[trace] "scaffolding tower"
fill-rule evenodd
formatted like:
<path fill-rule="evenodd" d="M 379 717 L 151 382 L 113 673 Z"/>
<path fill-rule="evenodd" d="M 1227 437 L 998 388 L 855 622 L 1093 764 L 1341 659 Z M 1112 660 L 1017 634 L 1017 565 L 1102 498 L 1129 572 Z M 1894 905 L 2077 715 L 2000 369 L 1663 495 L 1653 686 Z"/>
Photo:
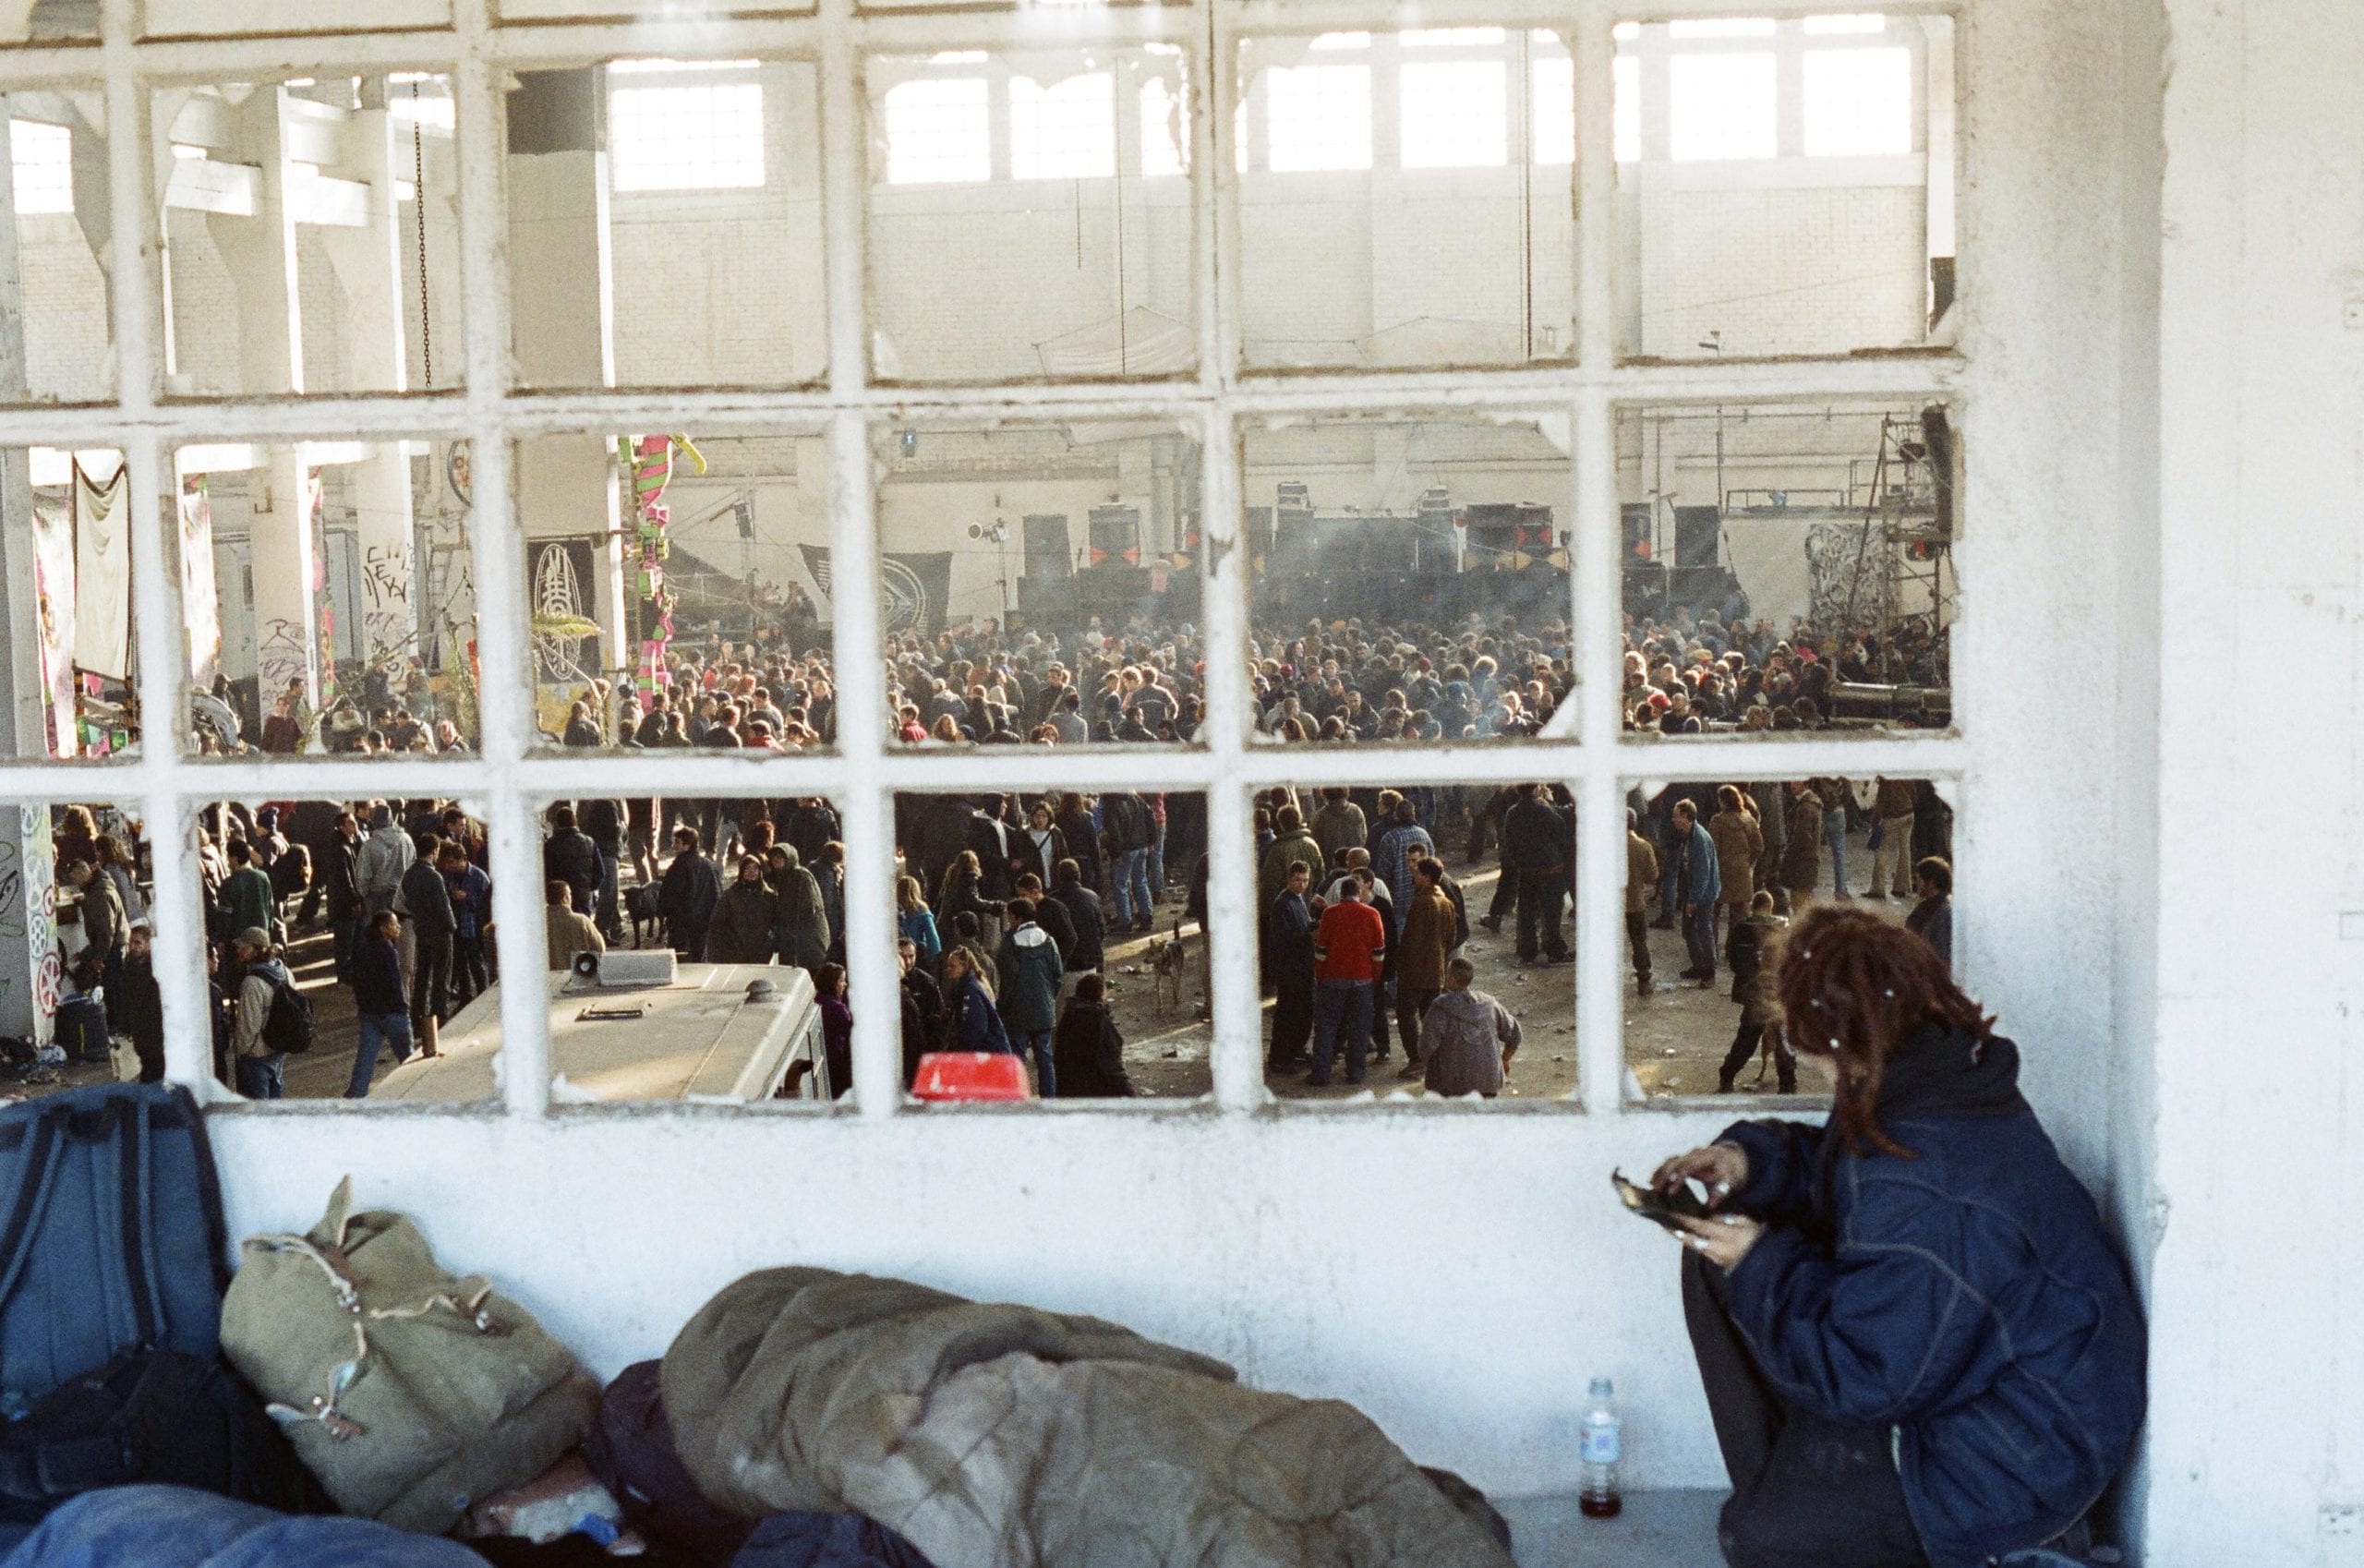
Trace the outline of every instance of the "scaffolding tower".
<path fill-rule="evenodd" d="M 1874 594 L 1884 643 L 1908 617 L 1904 606 L 1913 604 L 1912 615 L 1928 613 L 1935 630 L 1950 624 L 1959 585 L 1950 557 L 1952 539 L 1951 474 L 1939 469 L 1951 459 L 1932 438 L 1929 415 L 1883 415 L 1877 453 L 1863 502 L 1863 514 L 1846 603 L 1846 621 L 1852 624 L 1858 606 Z"/>

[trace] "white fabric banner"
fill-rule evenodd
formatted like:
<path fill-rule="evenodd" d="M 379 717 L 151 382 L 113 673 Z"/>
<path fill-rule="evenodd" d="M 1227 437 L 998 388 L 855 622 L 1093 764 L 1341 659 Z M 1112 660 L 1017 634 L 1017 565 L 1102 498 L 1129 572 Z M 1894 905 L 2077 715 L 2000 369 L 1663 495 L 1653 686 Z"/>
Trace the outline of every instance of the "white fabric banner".
<path fill-rule="evenodd" d="M 1806 615 L 1812 599 L 1812 576 L 1805 545 L 1811 524 L 1803 518 L 1730 516 L 1722 524 L 1726 559 L 1748 597 L 1751 617 L 1769 619 L 1778 629 L 1786 629 L 1791 617 Z"/>
<path fill-rule="evenodd" d="M 128 534 L 127 476 L 122 465 L 103 479 L 75 464 L 72 491 L 77 558 L 73 665 L 117 681 L 129 679 L 131 581 Z"/>

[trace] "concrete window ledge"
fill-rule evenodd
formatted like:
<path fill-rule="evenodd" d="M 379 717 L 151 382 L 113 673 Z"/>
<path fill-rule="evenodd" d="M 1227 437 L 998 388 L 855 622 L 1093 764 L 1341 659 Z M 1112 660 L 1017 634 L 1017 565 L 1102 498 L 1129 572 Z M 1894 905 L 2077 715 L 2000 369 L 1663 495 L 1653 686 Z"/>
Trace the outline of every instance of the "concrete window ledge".
<path fill-rule="evenodd" d="M 1572 1568 L 1575 1564 L 1612 1565 L 1616 1568 L 1720 1568 L 1723 1559 L 1716 1542 L 1716 1520 L 1727 1491 L 1701 1490 L 1627 1492 L 1621 1516 L 1605 1522 L 1583 1517 L 1574 1493 L 1491 1500 L 1512 1525 L 1515 1561 L 1524 1568 Z"/>

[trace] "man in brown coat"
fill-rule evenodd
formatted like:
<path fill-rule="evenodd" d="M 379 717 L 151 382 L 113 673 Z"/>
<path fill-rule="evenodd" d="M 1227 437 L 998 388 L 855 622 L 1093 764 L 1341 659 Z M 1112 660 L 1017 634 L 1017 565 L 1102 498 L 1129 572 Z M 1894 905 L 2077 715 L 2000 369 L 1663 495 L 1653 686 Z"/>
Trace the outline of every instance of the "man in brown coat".
<path fill-rule="evenodd" d="M 1639 995 L 1652 995 L 1651 959 L 1647 944 L 1646 901 L 1650 891 L 1658 887 L 1660 874 L 1659 859 L 1655 846 L 1638 832 L 1638 814 L 1630 808 L 1626 811 L 1628 870 L 1625 902 L 1625 923 Z"/>
<path fill-rule="evenodd" d="M 1453 905 L 1442 887 L 1442 863 L 1431 857 L 1411 861 L 1413 887 L 1404 914 L 1396 971 L 1396 1018 L 1408 1064 L 1399 1076 L 1408 1078 L 1421 1077 L 1420 1031 L 1424 1015 L 1443 987 L 1447 962 L 1456 943 L 1457 923 Z"/>
<path fill-rule="evenodd" d="M 1912 882 L 1913 814 L 1918 790 L 1915 780 L 1881 778 L 1876 782 L 1875 808 L 1880 842 L 1875 853 L 1869 896 L 1881 901 L 1908 897 Z"/>

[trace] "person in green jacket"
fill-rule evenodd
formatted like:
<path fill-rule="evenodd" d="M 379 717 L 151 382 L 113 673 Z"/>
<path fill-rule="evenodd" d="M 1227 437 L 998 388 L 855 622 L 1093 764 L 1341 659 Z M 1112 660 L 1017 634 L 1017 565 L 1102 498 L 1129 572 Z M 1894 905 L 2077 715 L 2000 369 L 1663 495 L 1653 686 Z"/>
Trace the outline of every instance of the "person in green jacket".
<path fill-rule="evenodd" d="M 232 838 L 225 850 L 233 871 L 223 883 L 217 899 L 222 930 L 233 933 L 256 928 L 269 933 L 275 944 L 284 941 L 284 925 L 278 913 L 275 890 L 268 872 L 255 863 L 251 846 L 245 839 Z"/>
<path fill-rule="evenodd" d="M 1022 1056 L 1031 1054 L 1037 1065 L 1038 1092 L 1043 1099 L 1055 1098 L 1055 1033 L 1064 966 L 1055 941 L 1036 921 L 1034 902 L 1020 897 L 1005 907 L 1007 932 L 1000 946 L 996 966 L 1000 980 L 998 1010 L 1014 1049 Z"/>
<path fill-rule="evenodd" d="M 1288 864 L 1300 862 L 1308 865 L 1318 883 L 1327 867 L 1322 849 L 1313 834 L 1305 826 L 1301 814 L 1296 806 L 1282 806 L 1275 818 L 1276 839 L 1266 851 L 1259 873 L 1260 907 L 1269 906 L 1286 883 Z"/>

